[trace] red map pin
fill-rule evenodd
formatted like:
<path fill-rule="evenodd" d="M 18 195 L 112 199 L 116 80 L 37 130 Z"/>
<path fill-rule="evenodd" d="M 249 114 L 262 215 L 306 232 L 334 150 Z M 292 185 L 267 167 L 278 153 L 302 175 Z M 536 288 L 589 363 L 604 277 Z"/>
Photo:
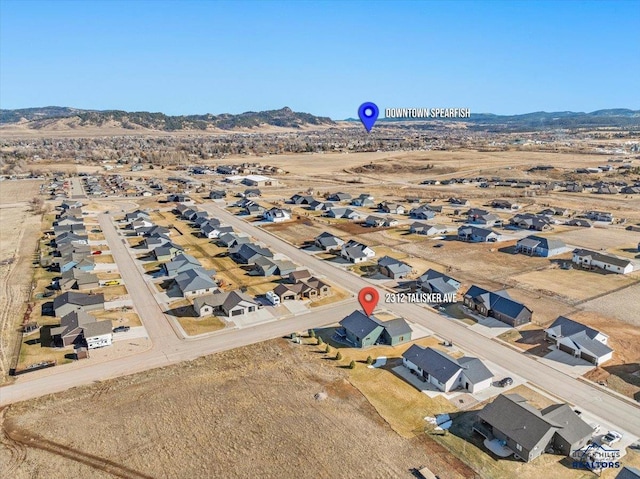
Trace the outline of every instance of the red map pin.
<path fill-rule="evenodd" d="M 365 313 L 370 317 L 374 310 L 379 300 L 379 293 L 375 288 L 371 287 L 366 287 L 361 289 L 358 296 L 358 299 Z"/>

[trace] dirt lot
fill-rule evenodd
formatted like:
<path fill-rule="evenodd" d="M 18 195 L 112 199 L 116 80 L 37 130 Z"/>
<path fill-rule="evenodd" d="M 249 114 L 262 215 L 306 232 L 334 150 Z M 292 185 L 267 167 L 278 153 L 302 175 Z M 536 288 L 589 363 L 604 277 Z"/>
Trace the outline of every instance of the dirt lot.
<path fill-rule="evenodd" d="M 0 317 L 0 383 L 5 380 L 14 353 L 19 340 L 18 331 L 30 292 L 32 255 L 35 250 L 40 233 L 41 217 L 30 212 L 26 203 L 38 194 L 41 181 L 19 180 L 21 181 L 3 181 L 0 185 L 0 258 Z"/>
<path fill-rule="evenodd" d="M 439 445 L 425 436 L 406 439 L 396 434 L 356 388 L 348 382 L 345 369 L 325 366 L 312 348 L 277 340 L 200 359 L 196 361 L 80 388 L 12 406 L 5 413 L 3 443 L 7 446 L 0 450 L 0 466 L 13 478 L 119 477 L 136 478 L 167 477 L 271 477 L 275 478 L 300 477 L 301 471 L 312 471 L 315 476 L 340 478 L 411 477 L 410 468 L 427 465 L 444 479 L 472 478 L 473 472 Z M 327 400 L 315 400 L 314 394 L 327 392 Z"/>

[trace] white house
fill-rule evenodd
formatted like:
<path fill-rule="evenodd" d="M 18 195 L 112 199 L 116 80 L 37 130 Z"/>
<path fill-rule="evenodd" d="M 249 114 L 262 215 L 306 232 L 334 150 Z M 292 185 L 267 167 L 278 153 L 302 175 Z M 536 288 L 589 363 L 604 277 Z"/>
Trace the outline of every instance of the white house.
<path fill-rule="evenodd" d="M 342 245 L 341 252 L 341 256 L 346 259 L 353 263 L 357 263 L 366 261 L 376 256 L 374 250 L 367 246 L 354 240 L 349 240 L 348 242 Z"/>
<path fill-rule="evenodd" d="M 445 353 L 430 347 L 424 348 L 415 344 L 403 353 L 403 365 L 409 369 L 415 371 L 420 378 L 436 387 L 441 391 L 446 392 L 458 389 L 463 389 L 473 393 L 481 391 L 489 387 L 493 378 L 493 374 L 479 359 L 471 357 L 464 357 L 455 359 Z"/>
<path fill-rule="evenodd" d="M 291 217 L 291 213 L 286 210 L 274 207 L 266 211 L 263 216 L 265 220 L 272 222 L 281 222 L 289 220 Z"/>
<path fill-rule="evenodd" d="M 593 269 L 600 269 L 619 274 L 626 274 L 630 273 L 634 270 L 634 266 L 631 260 L 584 249 L 577 249 L 573 251 L 572 262 L 581 266 Z"/>

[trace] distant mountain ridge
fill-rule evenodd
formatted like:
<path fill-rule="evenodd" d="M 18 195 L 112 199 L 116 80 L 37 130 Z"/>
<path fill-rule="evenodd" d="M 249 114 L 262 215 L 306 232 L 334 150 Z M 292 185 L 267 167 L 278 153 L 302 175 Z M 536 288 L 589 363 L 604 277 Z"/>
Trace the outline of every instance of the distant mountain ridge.
<path fill-rule="evenodd" d="M 513 115 L 500 115 L 488 113 L 471 113 L 471 118 L 462 120 L 453 118 L 449 119 L 443 118 L 437 120 L 446 121 L 462 121 L 480 126 L 501 126 L 513 128 L 552 128 L 575 127 L 606 126 L 617 126 L 621 127 L 632 126 L 640 126 L 640 110 L 619 108 L 615 109 L 603 109 L 587 113 L 567 111 L 557 112 L 546 112 L 542 111 Z M 409 119 L 383 118 L 378 121 L 386 122 L 411 121 L 427 121 L 431 119 Z"/>
<path fill-rule="evenodd" d="M 309 125 L 336 125 L 329 117 L 320 117 L 307 113 L 295 112 L 287 107 L 281 109 L 258 112 L 247 112 L 235 115 L 231 114 L 211 115 L 213 114 L 172 116 L 162 113 L 140 112 L 129 112 L 118 110 L 87 110 L 64 107 L 52 107 L 31 108 L 8 110 L 0 110 L 0 124 L 5 125 L 27 122 L 26 127 L 33 129 L 40 129 L 49 126 L 54 122 L 67 119 L 76 127 L 91 126 L 100 127 L 106 125 L 121 127 L 127 129 L 144 129 L 168 131 L 187 130 L 206 130 L 210 128 L 217 128 L 225 130 L 230 130 L 238 128 L 253 128 L 266 125 L 289 128 L 299 128 Z"/>

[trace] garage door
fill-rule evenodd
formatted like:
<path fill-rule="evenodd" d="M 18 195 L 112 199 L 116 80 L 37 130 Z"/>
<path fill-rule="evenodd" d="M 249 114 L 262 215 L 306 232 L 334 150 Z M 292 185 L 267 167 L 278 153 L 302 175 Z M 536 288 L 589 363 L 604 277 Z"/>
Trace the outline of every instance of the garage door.
<path fill-rule="evenodd" d="M 236 316 L 244 314 L 244 309 L 237 309 L 239 310 L 235 310 L 231 311 L 231 316 Z"/>

